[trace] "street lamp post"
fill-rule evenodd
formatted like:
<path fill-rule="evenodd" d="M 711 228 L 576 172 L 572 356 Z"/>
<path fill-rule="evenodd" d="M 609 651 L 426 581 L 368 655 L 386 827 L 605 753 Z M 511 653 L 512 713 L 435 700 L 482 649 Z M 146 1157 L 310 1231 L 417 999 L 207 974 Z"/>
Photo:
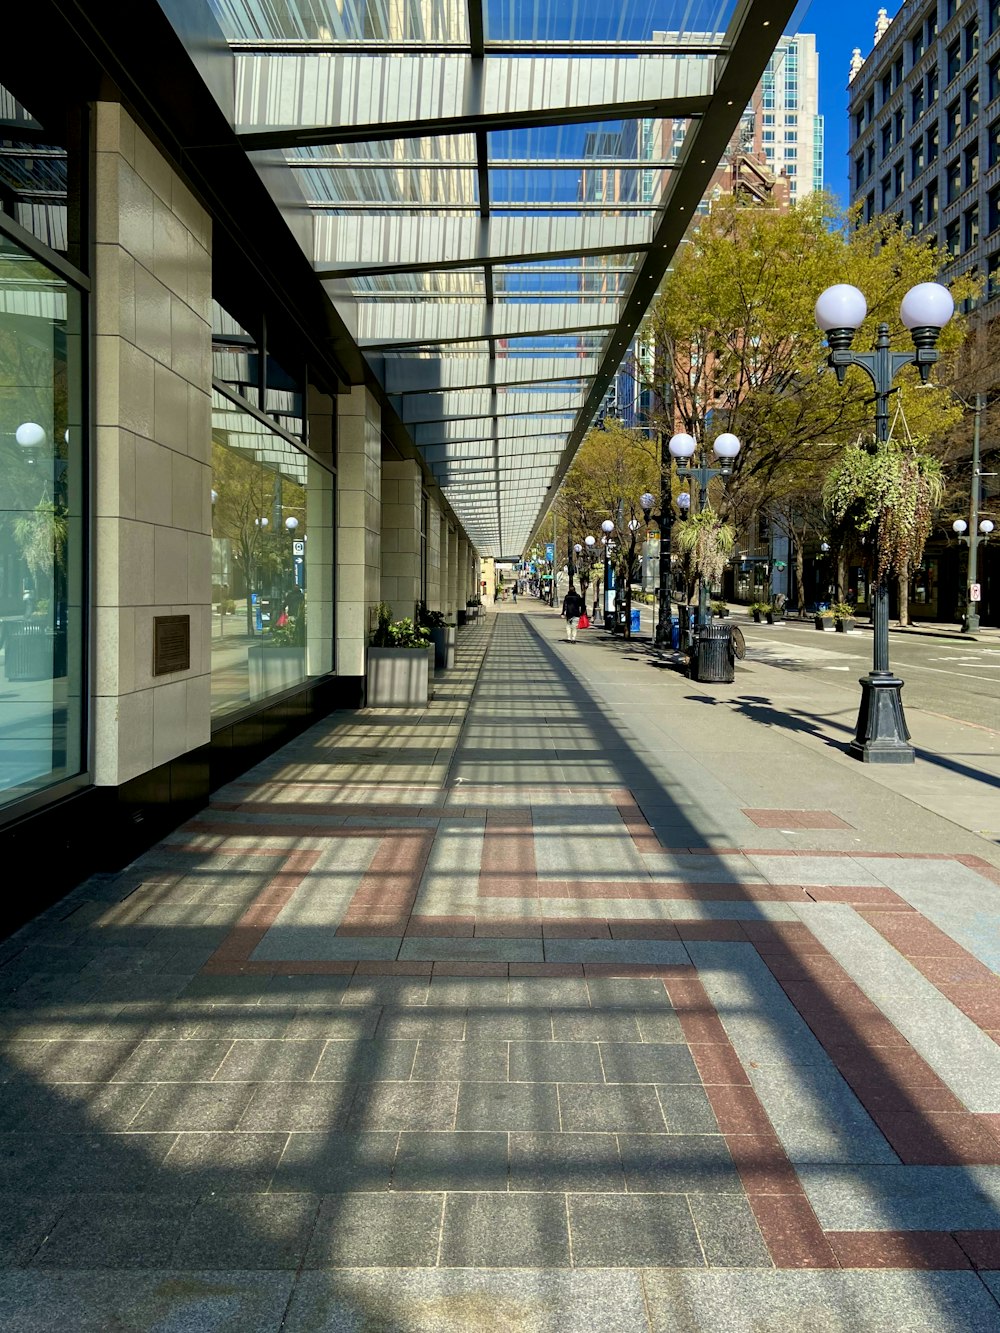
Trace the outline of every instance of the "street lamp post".
<path fill-rule="evenodd" d="M 683 479 L 692 479 L 697 481 L 699 489 L 699 513 L 708 505 L 708 489 L 710 481 L 717 476 L 729 477 L 734 460 L 740 452 L 741 442 L 735 435 L 726 432 L 719 435 L 713 444 L 713 450 L 719 461 L 718 468 L 707 465 L 705 448 L 701 448 L 698 465 L 689 464 L 684 461 L 692 458 L 697 448 L 694 438 L 686 433 L 675 434 L 669 441 L 669 454 L 678 461 L 678 475 Z M 702 628 L 709 623 L 710 587 L 702 577 L 699 581 L 698 627 Z M 687 505 L 681 508 L 685 514 L 690 505 L 690 496 Z"/>
<path fill-rule="evenodd" d="M 959 542 L 969 545 L 968 578 L 966 610 L 962 625 L 962 633 L 970 633 L 980 630 L 980 620 L 978 612 L 979 602 L 978 567 L 978 546 L 989 541 L 995 526 L 989 517 L 978 520 L 978 497 L 979 473 L 974 473 L 972 511 L 974 526 L 970 526 L 964 519 L 955 520 L 951 526 Z"/>
<path fill-rule="evenodd" d="M 830 350 L 828 360 L 842 385 L 849 366 L 861 367 L 871 380 L 875 391 L 875 447 L 887 441 L 889 433 L 889 397 L 895 377 L 906 366 L 915 363 L 925 384 L 932 365 L 939 359 L 935 343 L 954 310 L 953 300 L 946 288 L 936 283 L 921 283 L 906 292 L 900 307 L 901 322 L 910 330 L 914 345 L 913 352 L 892 352 L 888 323 L 879 324 L 874 352 L 854 352 L 850 345 L 868 310 L 864 294 L 849 284 L 838 284 L 825 290 L 816 301 L 816 324 L 826 333 Z M 911 763 L 915 759 L 901 701 L 902 681 L 891 673 L 889 666 L 889 591 L 887 578 L 878 576 L 878 550 L 873 553 L 877 581 L 873 606 L 874 639 L 872 672 L 861 680 L 862 696 L 855 734 L 848 751 L 862 762 Z"/>
<path fill-rule="evenodd" d="M 609 631 L 614 628 L 614 610 L 609 617 L 608 609 L 608 591 L 610 564 L 610 553 L 611 535 L 616 527 L 612 520 L 606 518 L 601 525 L 603 535 L 602 542 L 604 550 L 603 584 L 602 591 L 603 607 L 602 607 L 604 627 Z"/>
<path fill-rule="evenodd" d="M 991 520 L 980 521 L 981 485 L 982 474 L 980 459 L 980 421 L 985 402 L 985 395 L 977 391 L 975 397 L 971 487 L 969 521 L 958 520 L 952 526 L 961 541 L 968 544 L 969 550 L 965 613 L 962 624 L 962 633 L 975 633 L 980 629 L 979 602 L 973 598 L 973 590 L 978 588 L 978 548 L 981 542 L 988 540 L 994 526 Z"/>

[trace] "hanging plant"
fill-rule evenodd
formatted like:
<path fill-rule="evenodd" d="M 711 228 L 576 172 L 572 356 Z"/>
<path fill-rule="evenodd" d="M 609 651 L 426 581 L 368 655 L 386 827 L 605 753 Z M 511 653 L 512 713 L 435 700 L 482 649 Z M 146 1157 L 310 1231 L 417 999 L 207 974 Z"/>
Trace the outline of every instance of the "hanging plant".
<path fill-rule="evenodd" d="M 68 545 L 68 512 L 66 506 L 51 500 L 42 500 L 31 513 L 14 520 L 14 533 L 25 561 L 33 577 L 37 580 L 51 580 L 56 571 L 61 572 L 65 571 Z"/>
<path fill-rule="evenodd" d="M 735 544 L 735 529 L 730 525 L 722 522 L 711 507 L 707 507 L 686 520 L 680 527 L 678 533 L 678 544 L 681 551 L 688 556 L 692 569 L 697 576 L 710 586 L 715 586 L 721 580 L 722 572 Z"/>
<path fill-rule="evenodd" d="M 876 577 L 880 580 L 903 573 L 919 564 L 943 495 L 944 481 L 940 460 L 922 449 L 920 440 L 877 442 L 869 437 L 847 446 L 842 457 L 828 477 L 823 494 L 830 523 L 843 534 L 853 531 L 865 542 L 874 540 L 877 553 Z"/>

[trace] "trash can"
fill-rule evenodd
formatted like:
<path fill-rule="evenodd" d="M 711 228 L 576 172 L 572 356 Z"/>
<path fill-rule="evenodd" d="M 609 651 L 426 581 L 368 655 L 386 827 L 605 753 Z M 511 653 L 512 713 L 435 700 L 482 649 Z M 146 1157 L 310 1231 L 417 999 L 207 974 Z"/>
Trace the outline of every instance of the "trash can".
<path fill-rule="evenodd" d="M 718 621 L 695 629 L 691 665 L 691 678 L 702 682 L 717 683 L 732 683 L 735 679 L 735 649 L 732 639 L 733 626 L 723 621 Z"/>
<path fill-rule="evenodd" d="M 633 608 L 631 611 L 631 632 L 633 635 L 639 633 L 641 629 L 641 614 L 639 608 Z"/>
<path fill-rule="evenodd" d="M 680 622 L 678 616 L 672 615 L 670 618 L 670 647 L 674 650 L 678 649 L 680 644 Z"/>

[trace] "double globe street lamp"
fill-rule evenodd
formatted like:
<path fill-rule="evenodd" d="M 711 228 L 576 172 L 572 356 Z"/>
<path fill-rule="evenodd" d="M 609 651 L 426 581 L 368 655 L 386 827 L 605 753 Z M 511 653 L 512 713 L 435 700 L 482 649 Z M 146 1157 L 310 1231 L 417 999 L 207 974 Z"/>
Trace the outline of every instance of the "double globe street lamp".
<path fill-rule="evenodd" d="M 707 463 L 707 453 L 703 444 L 697 465 L 688 463 L 698 448 L 696 441 L 689 433 L 677 433 L 670 439 L 668 447 L 670 456 L 677 461 L 678 476 L 685 480 L 692 479 L 698 482 L 699 512 L 704 511 L 708 504 L 708 490 L 710 481 L 717 476 L 728 478 L 742 446 L 737 436 L 725 431 L 715 439 L 711 448 L 719 464 L 715 468 Z M 699 628 L 708 625 L 711 590 L 705 578 L 700 578 L 697 623 Z M 677 498 L 682 517 L 687 517 L 691 504 L 691 496 L 686 491 Z"/>
<path fill-rule="evenodd" d="M 916 363 L 922 382 L 927 382 L 931 366 L 938 360 L 937 339 L 954 312 L 954 302 L 948 290 L 940 284 L 929 282 L 916 285 L 904 295 L 900 308 L 901 321 L 910 331 L 914 346 L 913 352 L 892 352 L 888 323 L 879 323 L 874 351 L 861 353 L 851 350 L 852 339 L 867 315 L 867 302 L 862 292 L 849 284 L 836 284 L 820 294 L 815 307 L 817 326 L 826 333 L 829 350 L 828 362 L 841 385 L 850 366 L 860 367 L 871 379 L 875 393 L 875 448 L 887 442 L 889 434 L 889 397 L 894 379 L 905 366 Z M 874 629 L 873 666 L 870 674 L 861 679 L 862 696 L 855 734 L 848 751 L 862 762 L 912 763 L 914 754 L 904 716 L 901 697 L 902 681 L 889 670 L 889 591 L 887 578 L 878 576 L 878 550 L 872 552 L 876 576 L 872 614 Z"/>

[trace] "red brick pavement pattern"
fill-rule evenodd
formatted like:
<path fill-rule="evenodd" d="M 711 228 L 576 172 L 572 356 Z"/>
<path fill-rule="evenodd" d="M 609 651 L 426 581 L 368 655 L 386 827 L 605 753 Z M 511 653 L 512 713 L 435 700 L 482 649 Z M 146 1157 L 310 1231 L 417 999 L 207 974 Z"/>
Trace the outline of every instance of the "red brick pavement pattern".
<path fill-rule="evenodd" d="M 1000 977 L 918 912 L 904 919 L 878 911 L 860 909 L 859 914 L 969 1019 L 1000 1044 Z M 955 858 L 967 861 L 979 858 Z"/>
<path fill-rule="evenodd" d="M 854 827 L 830 811 L 778 809 L 745 809 L 741 811 L 756 826 L 762 828 L 827 830 L 850 829 Z"/>

